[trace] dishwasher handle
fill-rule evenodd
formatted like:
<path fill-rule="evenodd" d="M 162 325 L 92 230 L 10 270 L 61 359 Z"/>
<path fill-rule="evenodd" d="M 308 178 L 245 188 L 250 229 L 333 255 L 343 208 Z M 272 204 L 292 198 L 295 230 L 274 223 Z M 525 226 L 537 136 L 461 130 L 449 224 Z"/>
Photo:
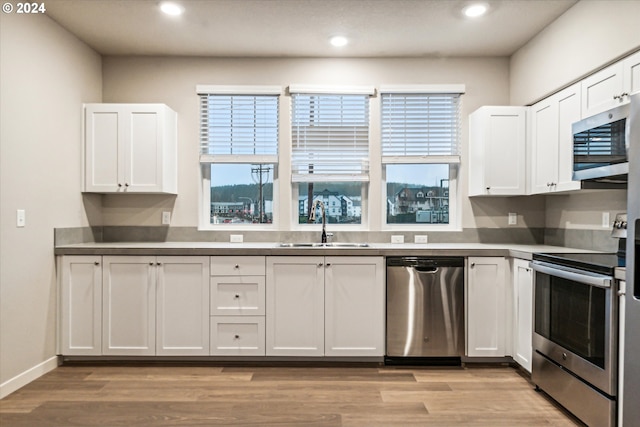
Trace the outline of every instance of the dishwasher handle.
<path fill-rule="evenodd" d="M 420 266 L 413 267 L 414 270 L 420 273 L 430 274 L 434 274 L 438 272 L 439 268 L 440 267 L 421 266 Z"/>

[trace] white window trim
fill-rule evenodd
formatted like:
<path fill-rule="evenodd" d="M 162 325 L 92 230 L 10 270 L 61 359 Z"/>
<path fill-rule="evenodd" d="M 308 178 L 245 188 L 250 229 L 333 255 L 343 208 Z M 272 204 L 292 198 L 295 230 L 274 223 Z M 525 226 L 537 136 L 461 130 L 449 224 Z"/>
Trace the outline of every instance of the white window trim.
<path fill-rule="evenodd" d="M 383 156 L 381 160 L 382 174 L 381 187 L 382 199 L 380 205 L 380 211 L 381 231 L 416 231 L 420 232 L 437 231 L 462 231 L 462 221 L 461 208 L 462 200 L 460 188 L 460 156 L 409 156 L 405 157 Z M 386 166 L 390 164 L 446 164 L 450 165 L 449 176 L 449 224 L 423 224 L 419 223 L 407 224 L 387 224 L 387 202 L 388 198 L 387 191 Z M 434 84 L 432 85 L 380 85 L 379 90 L 380 94 L 398 93 L 435 94 L 464 94 L 466 90 L 465 84 Z M 380 118 L 383 111 L 380 111 Z"/>
<path fill-rule="evenodd" d="M 344 95 L 348 94 L 355 95 L 375 95 L 375 86 L 370 86 L 350 85 L 346 86 L 342 85 L 323 85 L 301 84 L 291 84 L 289 87 L 289 93 L 292 94 L 296 93 L 311 94 L 329 94 Z"/>
<path fill-rule="evenodd" d="M 239 155 L 199 155 L 199 175 L 200 179 L 199 200 L 198 230 L 207 231 L 244 231 L 271 231 L 280 229 L 280 213 L 279 204 L 275 202 L 279 197 L 279 171 L 278 156 L 254 156 L 250 159 Z M 210 188 L 211 184 L 210 167 L 211 163 L 240 163 L 244 164 L 251 163 L 259 163 L 274 164 L 273 185 L 273 222 L 269 224 L 210 224 L 210 217 Z M 283 87 L 274 85 L 196 85 L 196 95 L 208 94 L 221 95 L 278 95 L 282 98 L 283 92 Z"/>

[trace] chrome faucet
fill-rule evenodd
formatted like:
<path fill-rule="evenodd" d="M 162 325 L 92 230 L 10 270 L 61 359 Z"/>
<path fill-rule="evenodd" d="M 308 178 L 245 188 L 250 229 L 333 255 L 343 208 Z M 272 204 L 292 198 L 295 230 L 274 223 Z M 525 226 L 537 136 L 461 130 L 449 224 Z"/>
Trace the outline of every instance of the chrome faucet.
<path fill-rule="evenodd" d="M 321 208 L 322 222 L 322 228 L 321 243 L 327 243 L 326 222 L 325 205 L 320 199 L 316 199 L 313 203 L 309 217 L 309 221 L 315 222 L 316 216 L 316 211 L 318 204 Z"/>

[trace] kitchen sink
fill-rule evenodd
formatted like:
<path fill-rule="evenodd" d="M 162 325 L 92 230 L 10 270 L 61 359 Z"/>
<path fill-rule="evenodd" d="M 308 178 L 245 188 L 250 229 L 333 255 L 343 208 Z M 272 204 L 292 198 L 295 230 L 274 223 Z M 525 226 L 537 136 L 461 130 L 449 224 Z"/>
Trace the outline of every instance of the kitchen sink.
<path fill-rule="evenodd" d="M 354 243 L 340 242 L 322 243 L 318 243 L 305 242 L 301 243 L 280 243 L 278 247 L 301 248 L 329 248 L 333 247 L 338 248 L 360 248 L 369 247 L 369 243 Z"/>

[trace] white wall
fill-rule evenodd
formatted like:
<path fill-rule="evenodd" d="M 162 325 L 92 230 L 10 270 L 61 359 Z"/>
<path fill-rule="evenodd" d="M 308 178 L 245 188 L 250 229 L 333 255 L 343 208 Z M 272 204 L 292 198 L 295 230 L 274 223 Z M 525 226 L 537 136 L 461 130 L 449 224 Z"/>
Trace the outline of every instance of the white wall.
<path fill-rule="evenodd" d="M 0 197 L 0 398 L 55 365 L 56 319 L 56 274 L 53 252 L 53 228 L 58 227 L 76 227 L 88 225 L 81 191 L 81 114 L 83 102 L 99 102 L 101 98 L 101 57 L 44 15 L 0 14 L 0 98 L 1 118 Z M 16 209 L 26 209 L 26 228 L 16 228 Z M 92 204 L 97 196 L 89 196 L 86 200 Z"/>
<path fill-rule="evenodd" d="M 463 163 L 467 161 L 467 115 L 482 105 L 504 105 L 508 103 L 509 91 L 508 58 L 422 59 L 252 59 L 191 58 L 107 57 L 103 59 L 104 102 L 165 102 L 179 114 L 179 158 L 178 197 L 174 199 L 151 196 L 130 197 L 105 196 L 103 200 L 103 217 L 105 225 L 160 225 L 161 209 L 173 208 L 172 226 L 198 226 L 198 188 L 199 183 L 198 146 L 199 106 L 195 88 L 196 84 L 263 85 L 280 85 L 285 87 L 292 83 L 329 84 L 345 85 L 358 84 L 379 86 L 383 84 L 432 84 L 465 83 L 466 93 L 463 98 Z M 481 202 L 472 204 L 467 197 L 467 181 L 466 162 L 460 173 L 463 206 L 462 226 L 466 228 L 505 226 L 508 211 L 526 214 L 518 226 L 543 227 L 544 217 L 535 200 L 493 199 L 489 205 Z M 372 144 L 379 144 L 379 98 L 374 97 L 371 104 Z M 371 206 L 381 206 L 379 169 L 371 168 Z M 289 106 L 286 102 L 281 111 L 281 142 L 289 141 Z M 380 229 L 382 212 L 382 208 L 371 212 L 371 230 Z M 280 199 L 290 198 L 289 183 L 281 179 Z M 288 210 L 280 213 L 283 222 L 282 229 L 287 229 L 291 216 Z M 285 158 L 288 148 L 280 146 Z"/>
<path fill-rule="evenodd" d="M 510 71 L 511 105 L 529 105 L 624 55 L 640 48 L 640 0 L 581 0 L 515 53 L 511 58 Z"/>

